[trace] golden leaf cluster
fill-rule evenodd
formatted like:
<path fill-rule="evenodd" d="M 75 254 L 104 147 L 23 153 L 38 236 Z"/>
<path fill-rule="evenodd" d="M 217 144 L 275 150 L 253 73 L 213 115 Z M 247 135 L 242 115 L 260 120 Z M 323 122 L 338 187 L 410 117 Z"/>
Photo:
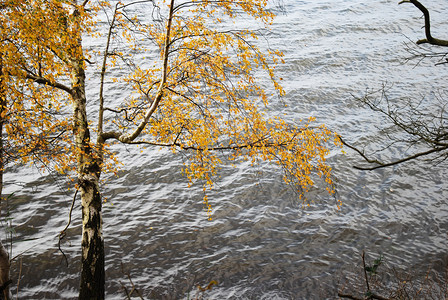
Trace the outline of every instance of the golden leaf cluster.
<path fill-rule="evenodd" d="M 172 148 L 173 152 L 186 151 L 190 154 L 183 171 L 191 183 L 202 181 L 205 190 L 212 187 L 220 166 L 226 161 L 248 160 L 254 163 L 261 161 L 273 162 L 283 169 L 284 180 L 302 194 L 313 185 L 313 174 L 320 176 L 326 184 L 329 192 L 334 193 L 331 170 L 326 161 L 331 143 L 340 144 L 336 135 L 323 126 L 315 126 L 313 118 L 298 125 L 287 124 L 284 120 L 265 116 L 262 111 L 267 110 L 270 97 L 281 97 L 285 93 L 275 72 L 275 66 L 284 61 L 282 52 L 259 47 L 259 35 L 270 26 L 275 16 L 267 9 L 268 0 L 216 1 L 201 0 L 179 1 L 85 1 L 86 6 L 79 5 L 77 1 L 47 0 L 27 1 L 4 1 L 1 9 L 2 59 L 2 82 L 5 98 L 1 116 L 7 126 L 8 138 L 13 148 L 23 150 L 23 161 L 31 152 L 44 161 L 54 159 L 60 170 L 65 172 L 74 162 L 74 157 L 88 157 L 113 171 L 117 161 L 103 159 L 112 156 L 108 149 L 111 142 L 120 142 Z M 73 102 L 75 88 L 85 84 L 80 78 L 90 66 L 86 63 L 92 56 L 100 60 L 91 76 L 101 75 L 98 96 L 100 102 L 98 119 L 91 120 L 85 130 L 93 131 L 98 137 L 97 141 L 74 142 L 73 131 L 79 131 L 78 117 L 69 110 Z M 112 99 L 107 92 L 105 81 L 127 88 L 122 99 Z M 43 143 L 53 143 L 57 150 L 46 156 L 32 150 L 39 147 L 50 148 Z M 87 36 L 104 47 L 89 49 L 82 45 L 82 38 Z M 96 105 L 98 99 L 87 99 L 75 109 Z M 274 93 L 266 90 L 266 77 L 272 85 Z M 240 27 L 239 19 L 244 19 L 247 26 Z M 205 195 L 204 201 L 209 212 L 211 208 Z M 259 31 L 250 27 L 259 23 Z"/>

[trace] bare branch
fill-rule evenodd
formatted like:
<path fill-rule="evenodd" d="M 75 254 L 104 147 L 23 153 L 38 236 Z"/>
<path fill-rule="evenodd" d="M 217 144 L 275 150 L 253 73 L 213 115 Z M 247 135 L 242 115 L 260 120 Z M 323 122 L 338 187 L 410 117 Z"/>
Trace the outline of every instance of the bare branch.
<path fill-rule="evenodd" d="M 430 24 L 430 17 L 429 12 L 426 7 L 416 0 L 404 0 L 400 2 L 399 3 L 399 4 L 406 3 L 411 3 L 415 6 L 423 13 L 425 22 L 425 31 L 426 39 L 422 39 L 418 41 L 417 40 L 417 44 L 429 43 L 429 44 L 441 46 L 448 47 L 448 40 L 443 40 L 432 37 L 431 33 Z"/>
<path fill-rule="evenodd" d="M 354 166 L 354 168 L 361 170 L 373 170 L 381 168 L 383 168 L 395 165 L 419 158 L 420 157 L 429 155 L 435 153 L 444 151 L 448 149 L 448 146 L 444 146 L 446 147 L 437 148 L 415 154 L 399 160 L 384 164 L 380 164 L 379 166 L 371 167 L 364 167 Z M 379 162 L 375 160 L 374 162 L 379 163 Z M 355 148 L 351 147 L 349 147 L 353 149 Z M 373 161 L 369 161 L 367 162 L 371 162 Z M 355 150 L 358 151 L 360 150 Z"/>
<path fill-rule="evenodd" d="M 104 53 L 103 62 L 101 72 L 100 86 L 99 97 L 99 109 L 98 122 L 98 126 L 97 130 L 100 136 L 103 131 L 104 108 L 104 83 L 105 75 L 106 71 L 107 59 L 109 53 L 109 49 L 111 41 L 112 32 L 114 27 L 114 24 L 116 19 L 118 3 L 117 3 L 114 10 L 113 15 L 113 17 L 110 23 L 108 33 L 106 45 Z"/>
<path fill-rule="evenodd" d="M 357 100 L 368 107 L 371 111 L 376 112 L 382 115 L 387 119 L 390 126 L 387 130 L 381 130 L 384 137 L 388 141 L 378 152 L 383 151 L 395 145 L 407 146 L 413 153 L 405 157 L 391 161 L 385 162 L 372 158 L 362 150 L 357 147 L 350 144 L 341 138 L 341 142 L 349 148 L 357 152 L 365 161 L 374 166 L 354 166 L 354 168 L 361 170 L 373 170 L 396 165 L 416 159 L 431 156 L 431 160 L 440 157 L 448 157 L 448 130 L 447 125 L 448 117 L 446 107 L 448 105 L 441 95 L 435 97 L 439 103 L 434 103 L 429 107 L 425 104 L 427 99 L 423 98 L 419 101 L 415 102 L 410 99 L 398 99 L 390 100 L 387 95 L 387 87 L 383 86 L 381 90 L 377 91 L 369 92 L 362 98 L 357 98 Z M 390 134 L 390 129 L 394 129 L 394 133 Z M 380 93 L 380 96 L 376 96 L 375 93 Z"/>

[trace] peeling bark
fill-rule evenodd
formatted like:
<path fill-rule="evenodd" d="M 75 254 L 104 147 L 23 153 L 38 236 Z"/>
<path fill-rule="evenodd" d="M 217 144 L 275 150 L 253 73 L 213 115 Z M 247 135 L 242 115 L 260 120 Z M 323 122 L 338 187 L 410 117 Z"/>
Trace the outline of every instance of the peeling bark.
<path fill-rule="evenodd" d="M 82 267 L 79 299 L 104 299 L 104 285 L 105 281 L 104 266 L 104 243 L 102 235 L 102 204 L 101 195 L 99 189 L 100 165 L 95 156 L 90 144 L 90 135 L 86 115 L 86 111 L 84 87 L 84 71 L 78 73 L 79 79 L 82 83 L 75 90 L 73 99 L 74 103 L 75 129 L 75 138 L 77 146 L 78 181 L 79 189 L 81 193 L 82 213 Z"/>
<path fill-rule="evenodd" d="M 82 46 L 81 27 L 78 19 L 73 25 L 77 30 L 73 31 L 78 33 L 76 45 L 78 51 L 73 51 L 73 57 L 70 58 L 71 78 L 71 87 L 70 92 L 72 100 L 73 118 L 73 134 L 76 147 L 76 152 L 78 183 L 78 188 L 81 194 L 82 212 L 82 239 L 81 243 L 82 251 L 81 261 L 82 265 L 80 284 L 79 299 L 105 299 L 105 266 L 104 243 L 102 233 L 102 204 L 101 195 L 99 189 L 99 180 L 101 172 L 101 155 L 97 154 L 91 143 L 87 115 L 85 86 L 86 88 L 85 61 L 83 56 Z M 79 12 L 75 9 L 73 13 L 74 17 L 79 16 Z M 77 0 L 71 0 L 76 8 Z"/>
<path fill-rule="evenodd" d="M 104 285 L 105 281 L 104 266 L 104 243 L 102 235 L 102 217 L 101 212 L 102 204 L 101 195 L 99 189 L 99 178 L 101 173 L 100 164 L 95 157 L 94 152 L 90 144 L 90 134 L 88 126 L 86 110 L 85 81 L 85 75 L 82 61 L 79 61 L 75 76 L 74 89 L 72 96 L 73 100 L 74 124 L 74 132 L 77 149 L 77 157 L 78 183 L 81 194 L 82 210 L 82 266 L 79 299 L 104 299 Z"/>
<path fill-rule="evenodd" d="M 105 277 L 104 268 L 104 243 L 102 235 L 102 218 L 101 211 L 102 201 L 99 191 L 98 178 L 94 176 L 88 176 L 80 179 L 80 184 L 82 207 L 82 266 L 79 299 L 104 299 L 104 292 Z"/>

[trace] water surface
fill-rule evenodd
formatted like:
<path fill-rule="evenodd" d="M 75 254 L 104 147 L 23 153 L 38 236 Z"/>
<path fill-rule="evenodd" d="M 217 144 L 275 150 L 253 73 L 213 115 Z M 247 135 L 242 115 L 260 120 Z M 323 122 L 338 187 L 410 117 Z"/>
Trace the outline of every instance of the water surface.
<path fill-rule="evenodd" d="M 342 210 L 337 210 L 335 200 L 316 190 L 309 195 L 314 204 L 309 208 L 303 209 L 295 194 L 282 184 L 280 171 L 274 168 L 254 169 L 243 163 L 234 168 L 224 167 L 215 189 L 209 196 L 214 209 L 213 220 L 209 222 L 203 209 L 201 188 L 187 188 L 186 180 L 180 173 L 181 159 L 165 151 L 136 149 L 128 147 L 122 149 L 122 158 L 127 162 L 118 178 L 107 178 L 103 188 L 107 199 L 104 209 L 104 234 L 106 245 L 107 299 L 124 299 L 123 285 L 131 288 L 126 273 L 146 299 L 182 299 L 195 294 L 197 284 L 205 286 L 212 280 L 219 281 L 219 285 L 206 294 L 208 299 L 304 299 L 335 298 L 339 282 L 345 272 L 352 272 L 360 263 L 360 254 L 364 249 L 373 255 L 382 252 L 390 265 L 422 271 L 447 261 L 448 199 L 446 161 L 439 164 L 416 161 L 372 172 L 354 170 L 351 165 L 361 160 L 348 150 L 346 155 L 336 150 L 330 157 L 338 184 L 338 196 L 343 202 Z M 403 63 L 408 56 L 403 43 L 423 38 L 421 13 L 410 5 L 397 5 L 397 1 L 335 0 L 311 0 L 305 1 L 283 0 L 283 8 L 273 7 L 279 15 L 268 37 L 271 47 L 284 51 L 286 63 L 278 69 L 287 95 L 281 99 L 272 99 L 272 113 L 293 121 L 312 115 L 351 142 L 361 145 L 376 141 L 385 120 L 357 104 L 353 96 L 361 96 L 369 89 L 377 89 L 387 82 L 390 98 L 425 97 L 430 104 L 439 92 L 446 92 L 446 66 L 434 67 L 433 61 Z M 15 229 L 13 255 L 24 253 L 13 262 L 13 279 L 17 279 L 20 268 L 19 299 L 71 299 L 77 296 L 80 261 L 80 203 L 76 203 L 73 222 L 62 248 L 68 257 L 69 267 L 57 248 L 57 235 L 65 226 L 72 195 L 54 177 L 28 169 L 15 167 L 6 174 L 6 193 L 16 193 L 9 205 Z M 446 27 L 446 1 L 436 0 L 427 4 L 433 13 L 435 34 L 443 34 Z M 406 149 L 397 149 L 385 152 L 384 159 L 400 157 Z M 371 150 L 379 146 L 374 144 L 366 148 Z"/>

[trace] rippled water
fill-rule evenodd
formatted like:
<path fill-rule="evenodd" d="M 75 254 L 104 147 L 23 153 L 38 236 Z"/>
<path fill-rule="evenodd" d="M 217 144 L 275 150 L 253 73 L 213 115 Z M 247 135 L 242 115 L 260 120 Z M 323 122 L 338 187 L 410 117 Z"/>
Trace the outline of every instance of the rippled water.
<path fill-rule="evenodd" d="M 350 166 L 359 160 L 354 153 L 343 154 L 336 150 L 330 158 L 338 183 L 338 194 L 344 205 L 340 211 L 336 210 L 335 201 L 316 191 L 309 196 L 316 203 L 304 210 L 295 195 L 282 184 L 280 172 L 274 168 L 252 169 L 243 163 L 235 168 L 224 168 L 216 189 L 209 195 L 214 207 L 213 221 L 208 221 L 201 202 L 201 191 L 195 188 L 187 188 L 186 180 L 179 173 L 181 159 L 166 151 L 141 151 L 127 147 L 122 157 L 128 162 L 118 178 L 108 178 L 103 188 L 108 201 L 104 209 L 104 235 L 106 243 L 107 299 L 124 299 L 123 285 L 131 287 L 125 272 L 129 272 L 133 282 L 146 299 L 180 299 L 195 295 L 197 285 L 205 286 L 213 279 L 220 283 L 205 295 L 207 299 L 304 299 L 335 298 L 339 282 L 344 272 L 351 272 L 360 262 L 360 254 L 364 249 L 373 254 L 382 252 L 389 263 L 400 268 L 412 268 L 420 272 L 447 262 L 448 207 L 446 201 L 448 196 L 446 162 L 439 165 L 417 161 L 386 169 L 370 172 L 353 170 Z M 377 138 L 383 119 L 358 105 L 352 95 L 362 96 L 367 88 L 380 88 L 385 82 L 392 86 L 389 91 L 391 97 L 426 97 L 427 101 L 434 101 L 436 92 L 446 87 L 446 66 L 433 67 L 432 61 L 404 63 L 407 56 L 402 43 L 422 38 L 420 13 L 410 5 L 397 5 L 397 1 L 337 0 L 284 0 L 282 9 L 275 7 L 278 17 L 268 38 L 271 46 L 285 52 L 286 64 L 279 69 L 287 95 L 279 101 L 273 98 L 273 114 L 279 114 L 292 121 L 311 115 L 343 135 L 348 141 L 362 145 Z M 6 176 L 6 193 L 16 193 L 9 204 L 15 229 L 13 255 L 24 254 L 13 262 L 13 280 L 17 279 L 20 271 L 19 299 L 68 299 L 77 297 L 80 253 L 80 203 L 76 204 L 73 223 L 62 246 L 69 263 L 68 268 L 57 248 L 57 235 L 65 226 L 72 195 L 54 178 L 29 169 L 13 168 Z M 446 1 L 438 0 L 427 4 L 433 13 L 435 35 L 442 35 L 446 26 Z M 386 152 L 386 158 L 399 157 L 405 149 Z"/>

